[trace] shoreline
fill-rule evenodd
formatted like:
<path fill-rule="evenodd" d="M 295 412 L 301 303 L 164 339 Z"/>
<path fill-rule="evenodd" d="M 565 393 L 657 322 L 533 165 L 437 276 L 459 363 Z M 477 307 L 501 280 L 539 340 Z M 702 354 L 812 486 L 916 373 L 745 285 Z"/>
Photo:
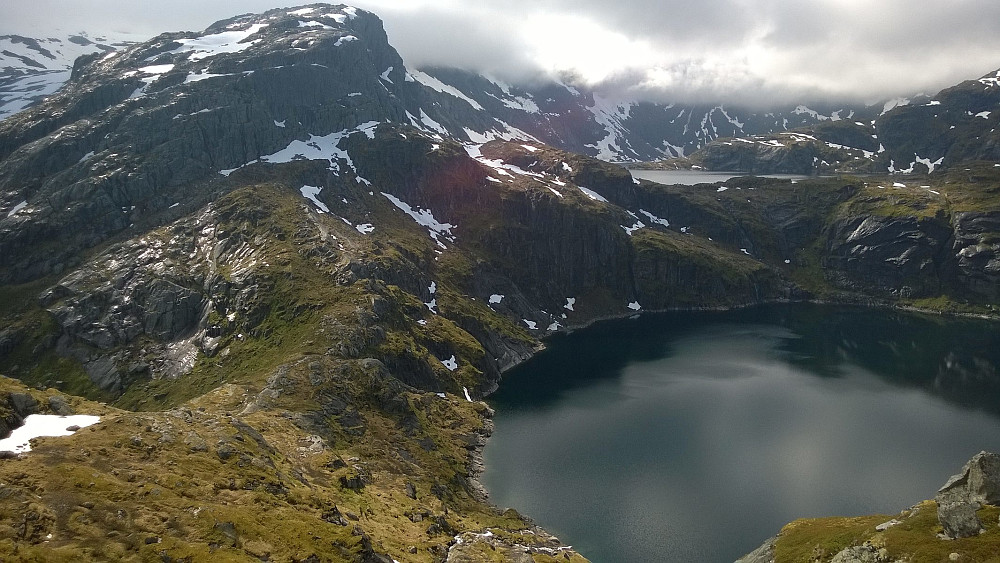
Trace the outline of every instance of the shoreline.
<path fill-rule="evenodd" d="M 1000 314 L 995 315 L 949 312 L 890 303 L 873 299 L 869 302 L 814 299 L 775 299 L 729 306 L 697 307 L 681 307 L 662 309 L 642 310 L 619 315 L 607 315 L 593 318 L 584 323 L 562 327 L 545 335 L 539 339 L 540 345 L 534 349 L 531 355 L 507 366 L 500 370 L 501 376 L 508 371 L 534 358 L 536 354 L 546 349 L 545 340 L 557 334 L 569 334 L 577 330 L 585 329 L 601 322 L 623 320 L 647 314 L 661 314 L 695 312 L 722 312 L 746 309 L 760 306 L 806 304 L 826 306 L 842 306 L 863 308 L 873 310 L 900 311 L 913 314 L 982 320 L 993 322 L 1000 322 Z M 495 428 L 494 418 L 495 410 L 486 402 L 486 398 L 498 389 L 502 381 L 502 376 L 494 390 L 477 400 L 487 405 L 486 414 L 483 419 L 483 427 L 477 434 L 479 439 L 469 450 L 466 478 L 470 489 L 478 500 L 488 505 L 500 514 L 509 509 L 519 510 L 515 507 L 500 507 L 492 501 L 489 490 L 480 479 L 486 470 L 484 451 Z M 539 530 L 544 530 L 529 516 L 517 512 Z"/>

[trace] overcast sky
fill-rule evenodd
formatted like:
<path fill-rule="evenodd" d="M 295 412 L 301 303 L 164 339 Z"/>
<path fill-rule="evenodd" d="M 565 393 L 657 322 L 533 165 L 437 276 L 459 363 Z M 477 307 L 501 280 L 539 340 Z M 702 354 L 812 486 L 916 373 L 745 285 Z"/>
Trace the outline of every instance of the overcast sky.
<path fill-rule="evenodd" d="M 845 98 L 864 101 L 937 90 L 1000 68 L 1000 0 L 511 0 L 485 3 L 468 0 L 358 0 L 352 4 L 382 16 L 391 42 L 411 67 L 432 64 L 458 66 L 513 80 L 548 73 L 570 75 L 614 96 L 667 101 L 701 99 L 729 102 L 783 99 Z M 96 33 L 123 32 L 151 36 L 163 31 L 203 29 L 214 21 L 242 13 L 305 3 L 274 0 L 29 0 L 0 0 L 0 32 L 29 35 L 86 30 Z"/>

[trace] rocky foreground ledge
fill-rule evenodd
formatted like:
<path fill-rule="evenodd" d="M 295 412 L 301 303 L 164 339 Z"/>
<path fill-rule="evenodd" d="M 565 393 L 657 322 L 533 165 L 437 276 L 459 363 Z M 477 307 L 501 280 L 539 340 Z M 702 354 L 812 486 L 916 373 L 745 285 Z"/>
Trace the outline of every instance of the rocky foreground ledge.
<path fill-rule="evenodd" d="M 881 515 L 796 520 L 785 526 L 778 535 L 767 541 L 761 546 L 735 563 L 782 563 L 801 562 L 864 563 L 965 561 L 979 562 L 1000 560 L 1000 455 L 983 451 L 976 455 L 937 492 L 934 500 L 924 501 L 893 516 Z"/>

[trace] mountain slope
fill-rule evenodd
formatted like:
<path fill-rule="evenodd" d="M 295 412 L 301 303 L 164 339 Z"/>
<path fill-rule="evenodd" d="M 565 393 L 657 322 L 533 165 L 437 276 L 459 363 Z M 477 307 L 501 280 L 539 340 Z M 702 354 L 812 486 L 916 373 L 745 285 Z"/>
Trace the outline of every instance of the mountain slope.
<path fill-rule="evenodd" d="M 783 173 L 806 174 L 855 173 L 930 174 L 937 170 L 977 162 L 1000 166 L 1000 140 L 997 126 L 1000 121 L 1000 88 L 997 71 L 941 91 L 930 99 L 891 108 L 870 121 L 835 121 L 803 126 L 789 132 L 749 136 L 735 135 L 729 139 L 716 139 L 689 157 L 669 162 L 668 167 L 697 165 L 711 170 L 725 170 L 755 173 Z"/>
<path fill-rule="evenodd" d="M 606 99 L 599 93 L 557 82 L 520 86 L 457 69 L 426 68 L 386 77 L 387 86 L 402 77 L 403 82 L 421 85 L 434 94 L 406 100 L 409 121 L 417 126 L 471 142 L 512 137 L 535 140 L 575 152 L 615 161 L 644 161 L 689 155 L 718 138 L 768 134 L 820 124 L 861 120 L 868 122 L 892 107 L 907 105 L 911 100 L 901 99 L 867 106 L 793 105 L 756 110 L 734 106 L 654 103 Z M 39 102 L 67 81 L 74 56 L 112 49 L 106 44 L 92 42 L 84 36 L 74 36 L 65 41 L 12 37 L 8 40 L 20 46 L 5 59 L 8 64 L 0 84 L 0 96 L 10 102 L 0 119 Z M 290 14 L 306 35 L 330 31 L 341 25 L 318 7 L 309 12 Z M 401 61 L 394 61 L 393 67 L 397 72 L 403 69 Z M 136 64 L 131 70 L 155 66 Z"/>
<path fill-rule="evenodd" d="M 60 38 L 34 38 L 15 35 L 0 36 L 0 120 L 40 102 L 57 91 L 70 78 L 74 63 L 78 57 L 95 53 L 105 53 L 127 45 L 124 41 L 103 36 L 91 38 L 85 32 Z"/>

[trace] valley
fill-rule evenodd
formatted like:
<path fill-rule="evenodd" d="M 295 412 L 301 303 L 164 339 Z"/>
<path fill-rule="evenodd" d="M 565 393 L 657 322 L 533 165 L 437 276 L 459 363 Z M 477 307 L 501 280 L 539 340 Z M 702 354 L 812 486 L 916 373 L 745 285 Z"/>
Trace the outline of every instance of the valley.
<path fill-rule="evenodd" d="M 455 69 L 407 69 L 375 14 L 347 6 L 318 4 L 233 17 L 199 32 L 178 32 L 78 58 L 63 89 L 0 122 L 0 370 L 0 429 L 4 435 L 32 414 L 87 414 L 102 420 L 68 437 L 38 439 L 28 453 L 0 460 L 0 558 L 7 560 L 582 561 L 586 558 L 517 511 L 495 508 L 479 479 L 494 413 L 488 402 L 507 372 L 547 348 L 548 337 L 608 319 L 660 311 L 734 309 L 777 303 L 822 302 L 995 319 L 1000 297 L 1000 147 L 995 142 L 1000 86 L 987 76 L 906 105 L 749 115 L 719 108 L 683 108 L 702 134 L 664 119 L 683 109 L 643 103 L 614 105 L 563 83 L 523 88 Z M 661 160 L 650 167 L 739 171 L 725 182 L 667 185 L 646 180 L 609 160 Z M 767 172 L 798 174 L 796 178 L 754 176 Z"/>

